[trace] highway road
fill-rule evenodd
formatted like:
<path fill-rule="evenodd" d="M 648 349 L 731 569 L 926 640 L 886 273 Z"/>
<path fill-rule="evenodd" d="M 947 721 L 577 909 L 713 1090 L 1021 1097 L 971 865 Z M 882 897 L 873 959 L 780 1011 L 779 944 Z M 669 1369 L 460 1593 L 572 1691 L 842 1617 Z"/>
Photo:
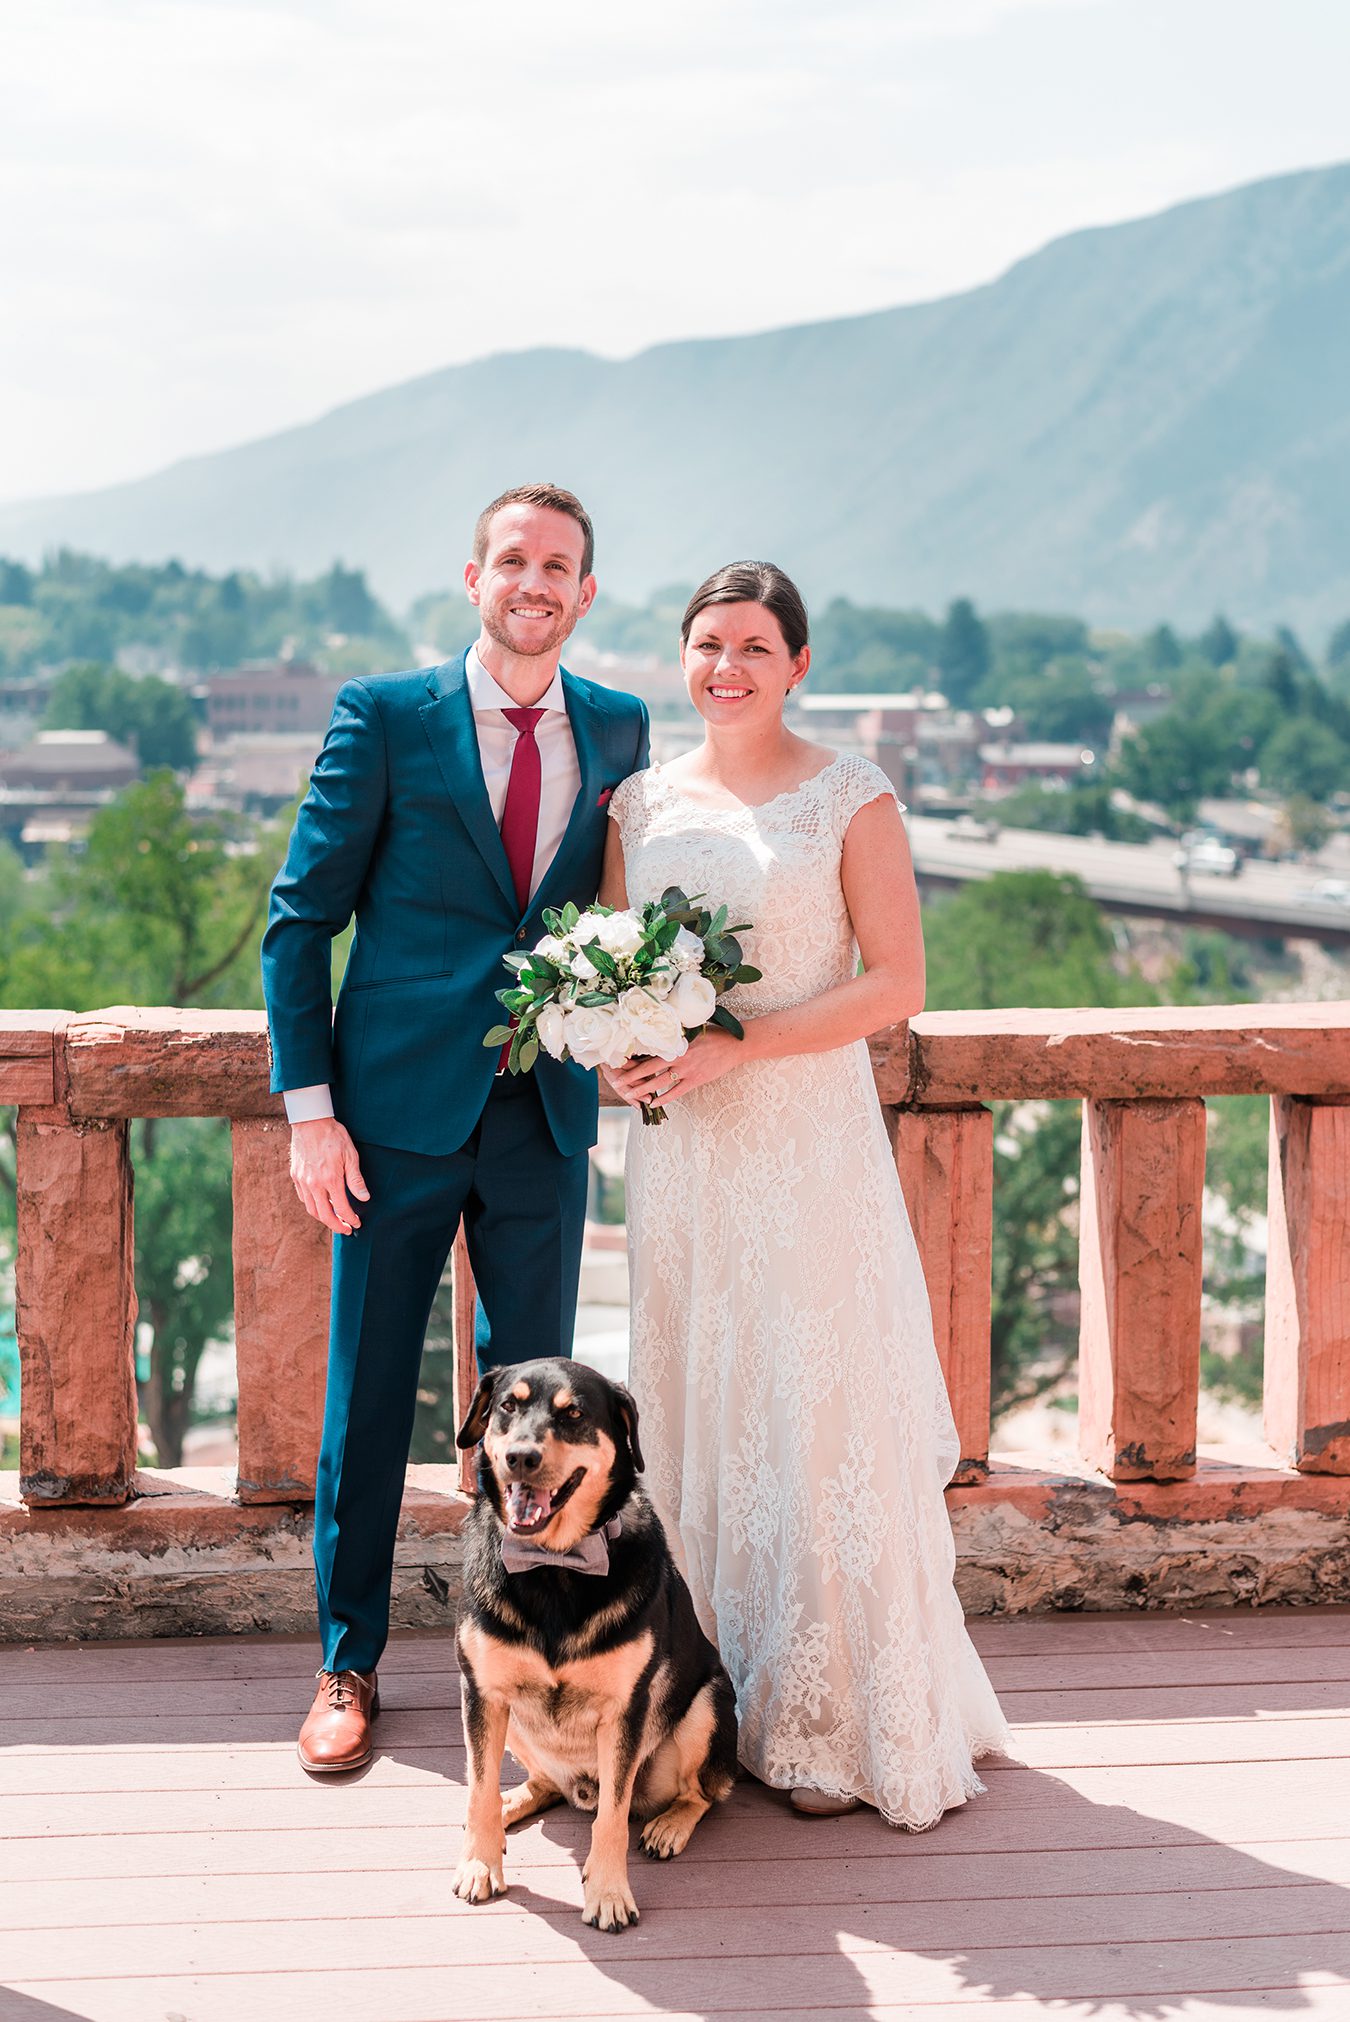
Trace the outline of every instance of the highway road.
<path fill-rule="evenodd" d="M 953 886 L 986 878 L 998 871 L 1041 869 L 1076 875 L 1104 908 L 1121 913 L 1178 920 L 1246 935 L 1309 938 L 1329 944 L 1350 944 L 1350 907 L 1331 900 L 1301 898 L 1321 874 L 1305 865 L 1249 861 L 1235 878 L 1190 871 L 1184 884 L 1173 861 L 1174 841 L 1135 845 L 1004 827 L 993 843 L 953 835 L 950 821 L 910 814 L 907 824 L 919 879 L 930 886 Z"/>

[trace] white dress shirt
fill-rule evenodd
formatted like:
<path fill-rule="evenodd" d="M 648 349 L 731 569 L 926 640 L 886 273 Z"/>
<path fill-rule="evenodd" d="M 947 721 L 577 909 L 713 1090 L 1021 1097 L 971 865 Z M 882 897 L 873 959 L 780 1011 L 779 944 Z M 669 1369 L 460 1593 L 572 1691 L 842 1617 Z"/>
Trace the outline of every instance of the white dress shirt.
<path fill-rule="evenodd" d="M 534 706 L 544 712 L 534 730 L 541 763 L 541 796 L 531 892 L 538 888 L 563 839 L 580 785 L 580 770 L 560 674 L 556 671 L 550 687 Z M 466 678 L 476 727 L 481 766 L 494 819 L 500 827 L 518 732 L 503 713 L 506 709 L 520 707 L 483 665 L 474 646 L 466 657 Z M 319 1084 L 283 1093 L 287 1116 L 292 1124 L 334 1115 L 329 1085 Z"/>

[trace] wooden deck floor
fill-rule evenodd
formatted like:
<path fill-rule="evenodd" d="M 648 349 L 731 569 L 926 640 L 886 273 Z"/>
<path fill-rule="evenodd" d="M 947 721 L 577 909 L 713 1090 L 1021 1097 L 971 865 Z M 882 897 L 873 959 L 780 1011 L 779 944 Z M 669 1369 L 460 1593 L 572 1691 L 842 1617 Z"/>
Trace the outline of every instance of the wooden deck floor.
<path fill-rule="evenodd" d="M 448 1641 L 421 1635 L 397 1640 L 383 1669 L 379 1758 L 363 1776 L 334 1784 L 306 1780 L 292 1750 L 314 1659 L 310 1645 L 285 1638 L 0 1650 L 0 2015 L 8 2022 L 79 2016 L 100 2022 L 545 2022 L 628 2015 L 984 2018 L 1247 2018 L 1255 2013 L 1350 2020 L 1350 1611 L 1028 1619 L 978 1624 L 975 1633 L 1017 1732 L 1017 1758 L 988 1766 L 988 1793 L 922 1837 L 892 1832 L 872 1814 L 825 1822 L 798 1821 L 771 1793 L 744 1782 L 673 1865 L 631 1864 L 643 1921 L 630 1933 L 602 1937 L 580 1923 L 580 1818 L 555 1811 L 512 1836 L 506 1898 L 472 1910 L 448 1894 L 465 1794 Z"/>

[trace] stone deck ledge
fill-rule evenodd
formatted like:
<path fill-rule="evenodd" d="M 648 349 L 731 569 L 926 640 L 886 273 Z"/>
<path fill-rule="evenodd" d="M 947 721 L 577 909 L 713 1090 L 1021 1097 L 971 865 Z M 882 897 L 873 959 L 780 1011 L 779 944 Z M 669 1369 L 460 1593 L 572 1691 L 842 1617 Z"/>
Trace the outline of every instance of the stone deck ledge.
<path fill-rule="evenodd" d="M 1299 1474 L 1259 1449 L 1205 1449 L 1191 1481 L 1115 1483 L 1096 1470 L 1030 1453 L 998 1456 L 984 1481 L 948 1489 L 961 1598 L 970 1615 L 1350 1601 L 1350 1495 L 1345 1478 Z M 225 1469 L 184 1469 L 138 1476 L 136 1497 L 124 1508 L 26 1508 L 19 1500 L 17 1474 L 0 1475 L 0 1641 L 309 1630 L 314 1618 L 310 1540 L 313 1514 L 305 1504 L 242 1505 L 233 1499 L 233 1474 Z M 455 1490 L 455 1467 L 411 1468 L 396 1552 L 392 1620 L 399 1627 L 452 1628 L 460 1589 L 460 1532 L 469 1504 Z"/>

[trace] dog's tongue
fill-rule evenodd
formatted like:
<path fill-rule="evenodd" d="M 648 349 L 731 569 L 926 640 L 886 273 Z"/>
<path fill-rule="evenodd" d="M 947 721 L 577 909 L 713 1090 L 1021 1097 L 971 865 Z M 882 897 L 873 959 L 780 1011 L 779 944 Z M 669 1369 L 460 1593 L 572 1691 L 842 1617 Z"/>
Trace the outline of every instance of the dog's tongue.
<path fill-rule="evenodd" d="M 552 1491 L 541 1491 L 524 1482 L 512 1482 L 507 1487 L 505 1500 L 508 1522 L 512 1531 L 526 1531 L 541 1527 L 551 1515 Z"/>

